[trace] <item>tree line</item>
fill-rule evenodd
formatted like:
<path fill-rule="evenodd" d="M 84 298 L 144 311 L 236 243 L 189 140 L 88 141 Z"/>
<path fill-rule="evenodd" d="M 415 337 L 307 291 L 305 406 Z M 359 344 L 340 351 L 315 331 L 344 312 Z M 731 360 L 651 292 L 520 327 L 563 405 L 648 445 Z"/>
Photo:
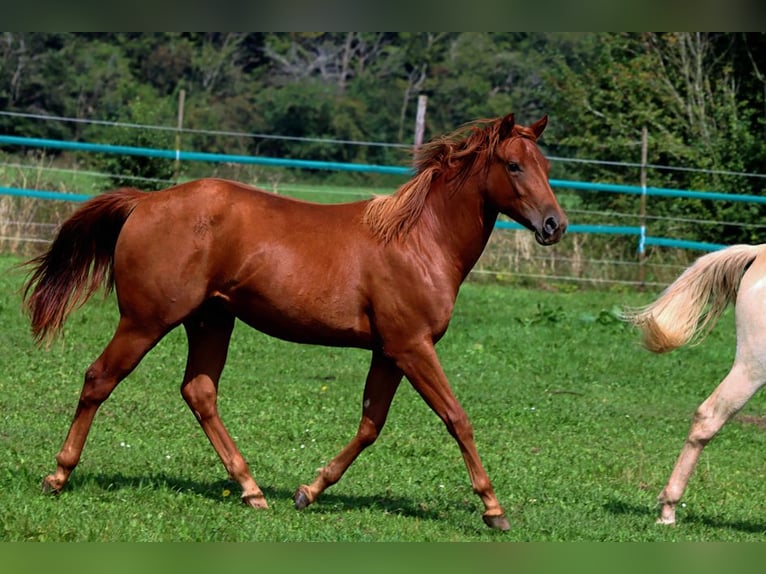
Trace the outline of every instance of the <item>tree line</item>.
<path fill-rule="evenodd" d="M 648 185 L 763 195 L 764 179 L 736 177 L 731 172 L 762 173 L 766 155 L 766 33 L 493 33 L 485 32 L 205 33 L 3 33 L 0 37 L 0 109 L 53 116 L 175 126 L 179 90 L 185 90 L 185 128 L 272 134 L 294 139 L 238 138 L 200 134 L 184 135 L 184 148 L 223 153 L 247 153 L 331 161 L 401 164 L 407 157 L 392 146 L 327 145 L 322 139 L 412 144 L 417 97 L 427 94 L 426 138 L 447 132 L 470 120 L 514 112 L 521 123 L 530 123 L 547 113 L 551 120 L 542 143 L 550 155 L 598 160 L 604 163 L 556 162 L 553 177 L 637 184 L 637 171 L 610 169 L 609 162 L 639 162 L 642 129 L 650 134 L 646 161 L 658 167 L 651 171 Z M 762 209 L 752 204 L 653 200 L 653 212 L 672 217 L 762 223 Z M 28 136 L 99 141 L 106 127 L 91 124 L 0 116 L 1 132 Z M 704 232 L 721 242 L 758 240 L 751 232 L 724 224 Z M 593 193 L 581 200 L 603 210 L 623 208 L 636 198 Z M 698 168 L 706 172 L 661 167 Z M 168 133 L 148 137 L 173 137 Z"/>

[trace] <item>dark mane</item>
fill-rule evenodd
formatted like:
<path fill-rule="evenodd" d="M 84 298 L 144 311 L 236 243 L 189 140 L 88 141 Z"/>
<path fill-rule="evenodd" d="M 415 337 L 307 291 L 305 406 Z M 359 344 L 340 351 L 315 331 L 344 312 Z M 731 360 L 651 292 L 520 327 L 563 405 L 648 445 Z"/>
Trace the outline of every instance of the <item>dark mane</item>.
<path fill-rule="evenodd" d="M 384 242 L 388 242 L 398 236 L 405 235 L 419 218 L 434 179 L 445 173 L 458 189 L 464 180 L 475 170 L 491 165 L 495 150 L 502 139 L 514 136 L 524 137 L 536 141 L 536 136 L 532 130 L 524 126 L 514 125 L 510 134 L 501 134 L 504 118 L 475 120 L 462 126 L 453 132 L 423 145 L 413 150 L 415 175 L 392 195 L 375 197 L 366 208 L 363 221 L 370 227 L 374 235 Z"/>

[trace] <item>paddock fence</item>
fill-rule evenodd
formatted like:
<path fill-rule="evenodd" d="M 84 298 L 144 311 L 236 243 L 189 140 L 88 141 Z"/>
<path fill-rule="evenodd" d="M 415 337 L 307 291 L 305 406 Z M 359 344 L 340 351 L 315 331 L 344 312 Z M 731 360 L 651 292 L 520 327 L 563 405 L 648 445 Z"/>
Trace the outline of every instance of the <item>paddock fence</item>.
<path fill-rule="evenodd" d="M 653 228 L 668 229 L 668 218 L 652 214 L 645 206 L 654 198 L 667 198 L 677 201 L 707 201 L 740 204 L 762 211 L 766 201 L 765 196 L 557 179 L 551 179 L 551 183 L 570 219 L 568 234 L 560 244 L 550 247 L 537 246 L 531 234 L 516 223 L 501 216 L 485 252 L 472 273 L 471 279 L 522 283 L 546 287 L 578 286 L 618 288 L 633 287 L 657 289 L 666 285 L 695 258 L 703 253 L 723 248 L 726 244 L 689 238 L 689 230 L 710 225 L 747 226 L 752 235 L 762 235 L 764 224 L 674 218 L 686 231 L 682 237 L 654 234 Z M 409 167 L 200 152 L 26 137 L 0 134 L 0 149 L 16 151 L 0 154 L 0 251 L 28 255 L 38 252 L 51 241 L 58 224 L 82 202 L 96 194 L 111 174 L 84 170 L 76 160 L 61 161 L 61 154 L 107 154 L 160 159 L 186 165 L 205 165 L 195 171 L 218 177 L 231 177 L 277 193 L 319 201 L 343 201 L 366 198 L 374 194 L 391 192 L 395 189 L 362 188 L 353 185 L 307 184 L 307 172 L 354 172 L 380 174 L 402 183 L 412 174 Z M 582 200 L 583 194 L 617 194 L 635 200 L 627 211 L 595 210 Z M 137 178 L 144 187 L 158 189 L 175 183 L 179 180 Z M 635 169 L 647 166 L 626 163 L 619 166 Z M 572 161 L 553 157 L 551 163 Z M 739 174 L 743 176 L 764 177 L 757 174 Z"/>

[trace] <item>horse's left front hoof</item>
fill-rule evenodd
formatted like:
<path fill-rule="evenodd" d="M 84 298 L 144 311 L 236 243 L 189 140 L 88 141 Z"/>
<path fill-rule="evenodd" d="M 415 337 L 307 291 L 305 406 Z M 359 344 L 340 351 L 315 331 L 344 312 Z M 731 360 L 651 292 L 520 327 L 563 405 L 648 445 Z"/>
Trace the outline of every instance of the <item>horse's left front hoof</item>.
<path fill-rule="evenodd" d="M 503 531 L 507 531 L 511 528 L 509 522 L 504 514 L 494 515 L 488 515 L 484 514 L 483 517 L 485 524 L 491 528 L 496 529 Z"/>

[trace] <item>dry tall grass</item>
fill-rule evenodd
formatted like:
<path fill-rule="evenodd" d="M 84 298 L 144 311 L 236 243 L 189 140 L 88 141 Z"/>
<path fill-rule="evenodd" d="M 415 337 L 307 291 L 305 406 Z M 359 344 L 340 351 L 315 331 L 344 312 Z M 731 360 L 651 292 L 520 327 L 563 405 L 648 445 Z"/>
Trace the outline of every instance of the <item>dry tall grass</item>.
<path fill-rule="evenodd" d="M 52 240 L 58 225 L 76 209 L 77 203 L 65 201 L 53 201 L 13 195 L 0 195 L 0 253 L 8 253 L 24 256 L 32 255 L 38 253 Z M 71 191 L 64 188 L 60 181 L 55 181 L 48 169 L 50 161 L 42 157 L 24 165 L 9 163 L 0 165 L 0 186 L 12 188 L 25 189 L 53 190 L 67 193 Z"/>
<path fill-rule="evenodd" d="M 639 260 L 635 237 L 610 236 L 576 233 L 570 233 L 557 245 L 546 247 L 539 246 L 530 232 L 499 229 L 494 232 L 484 253 L 477 264 L 473 274 L 476 279 L 489 278 L 499 281 L 541 286 L 549 285 L 553 281 L 593 287 L 604 287 L 617 285 L 646 286 L 663 286 L 669 283 L 696 257 L 696 253 L 678 249 L 650 249 L 643 261 Z"/>

